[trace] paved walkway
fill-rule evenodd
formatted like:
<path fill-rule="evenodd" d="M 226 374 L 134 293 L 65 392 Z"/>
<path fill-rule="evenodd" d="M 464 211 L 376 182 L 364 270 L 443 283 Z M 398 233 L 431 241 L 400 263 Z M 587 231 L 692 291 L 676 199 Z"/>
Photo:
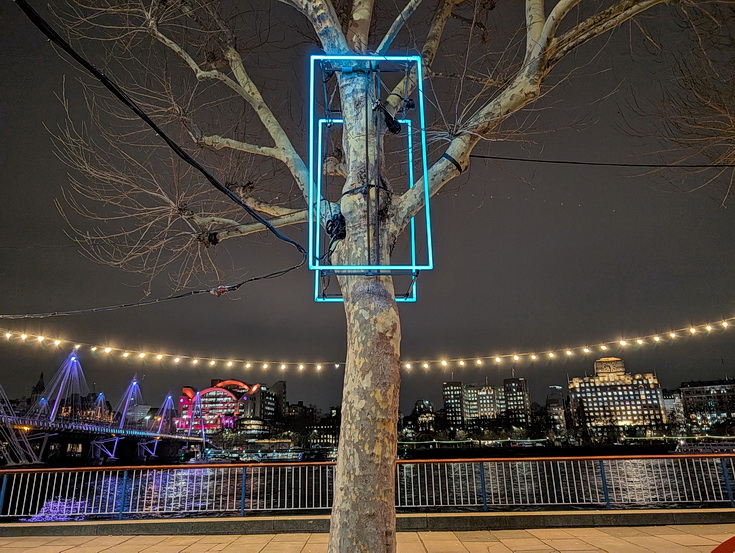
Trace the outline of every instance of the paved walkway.
<path fill-rule="evenodd" d="M 735 536 L 735 524 L 713 524 L 709 525 L 683 525 L 627 527 L 544 529 L 450 532 L 398 532 L 398 553 L 474 553 L 551 552 L 665 553 L 710 552 L 721 543 Z M 212 552 L 236 553 L 326 553 L 327 534 L 320 533 L 308 534 L 298 534 L 138 536 L 90 536 L 0 537 L 0 550 L 4 553 L 59 553 L 63 552 L 86 553 L 198 553 Z"/>

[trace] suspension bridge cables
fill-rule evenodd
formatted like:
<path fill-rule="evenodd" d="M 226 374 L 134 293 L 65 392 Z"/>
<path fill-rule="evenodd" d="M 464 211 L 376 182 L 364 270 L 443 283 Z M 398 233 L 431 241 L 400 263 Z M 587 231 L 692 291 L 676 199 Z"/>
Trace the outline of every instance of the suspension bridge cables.
<path fill-rule="evenodd" d="M 94 77 L 117 98 L 159 135 L 177 156 L 201 173 L 209 183 L 241 207 L 254 219 L 279 239 L 293 246 L 306 258 L 307 252 L 299 243 L 281 233 L 266 219 L 249 206 L 231 190 L 223 184 L 207 169 L 193 158 L 162 130 L 137 104 L 125 91 L 112 81 L 76 51 L 24 0 L 14 0 L 28 18 L 47 38 L 70 56 Z"/>

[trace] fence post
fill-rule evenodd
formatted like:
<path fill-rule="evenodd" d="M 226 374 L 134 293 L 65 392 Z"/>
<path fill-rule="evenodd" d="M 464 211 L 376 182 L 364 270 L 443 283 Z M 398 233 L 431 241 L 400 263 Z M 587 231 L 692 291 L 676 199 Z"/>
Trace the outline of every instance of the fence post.
<path fill-rule="evenodd" d="M 2 484 L 0 488 L 0 515 L 4 514 L 4 508 L 5 498 L 7 487 L 8 475 L 7 473 L 3 475 Z"/>
<path fill-rule="evenodd" d="M 605 508 L 610 510 L 611 506 L 608 486 L 607 484 L 606 475 L 605 471 L 604 460 L 598 460 L 599 466 L 603 491 L 604 498 L 605 502 Z"/>
<path fill-rule="evenodd" d="M 123 474 L 123 478 L 121 494 L 120 503 L 118 513 L 118 519 L 121 520 L 123 519 L 124 510 L 127 493 L 127 488 L 128 472 L 130 471 L 125 470 Z"/>
<path fill-rule="evenodd" d="M 484 462 L 479 462 L 480 475 L 480 479 L 482 499 L 483 511 L 488 511 L 487 502 L 486 483 Z"/>
<path fill-rule="evenodd" d="M 246 481 L 247 467 L 242 467 L 241 474 L 242 474 L 241 481 L 241 493 L 240 512 L 240 516 L 243 517 L 245 513 L 246 489 Z"/>
<path fill-rule="evenodd" d="M 731 479 L 729 473 L 727 469 L 726 458 L 722 457 L 720 460 L 720 465 L 726 489 L 727 494 L 731 507 L 735 507 L 735 499 L 733 496 L 733 492 Z M 4 482 L 3 484 L 3 490 L 4 488 Z"/>

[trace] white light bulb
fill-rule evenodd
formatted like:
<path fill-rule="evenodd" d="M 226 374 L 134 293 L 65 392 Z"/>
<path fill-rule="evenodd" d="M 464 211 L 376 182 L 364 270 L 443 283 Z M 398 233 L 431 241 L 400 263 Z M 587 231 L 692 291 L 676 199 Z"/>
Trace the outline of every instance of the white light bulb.
<path fill-rule="evenodd" d="M 571 356 L 573 354 L 571 350 L 566 350 L 566 355 Z"/>
<path fill-rule="evenodd" d="M 696 329 L 693 327 L 692 326 L 689 330 L 691 334 L 692 334 L 696 333 Z"/>
<path fill-rule="evenodd" d="M 228 361 L 227 364 L 228 367 L 232 367 L 233 366 L 233 362 L 232 361 Z"/>
<path fill-rule="evenodd" d="M 513 358 L 516 362 L 517 361 L 521 358 L 517 355 L 514 355 Z"/>
<path fill-rule="evenodd" d="M 551 358 L 554 358 L 555 356 L 556 355 L 552 352 L 549 352 L 548 356 Z"/>
<path fill-rule="evenodd" d="M 123 357 L 127 357 L 131 354 L 128 352 L 124 352 L 123 355 Z"/>
<path fill-rule="evenodd" d="M 429 368 L 429 364 L 427 363 L 423 363 L 423 368 L 427 369 Z"/>
<path fill-rule="evenodd" d="M 496 356 L 495 358 L 495 362 L 497 363 L 501 362 L 501 358 Z"/>
<path fill-rule="evenodd" d="M 317 364 L 316 367 L 316 368 L 319 372 L 322 368 L 322 365 L 321 364 Z"/>
<path fill-rule="evenodd" d="M 61 344 L 61 341 L 60 340 L 56 340 L 55 339 L 54 344 L 57 346 Z"/>
<path fill-rule="evenodd" d="M 147 355 L 146 354 L 142 352 L 140 353 L 139 353 L 138 357 L 142 359 L 143 358 Z"/>
<path fill-rule="evenodd" d="M 586 347 L 584 349 L 583 347 L 583 351 L 586 353 L 589 353 L 590 351 L 590 349 Z"/>
<path fill-rule="evenodd" d="M 411 363 L 405 363 L 405 368 L 407 369 L 411 369 Z"/>
<path fill-rule="evenodd" d="M 655 336 L 653 337 L 654 341 L 658 342 L 662 339 L 658 336 Z"/>
<path fill-rule="evenodd" d="M 37 339 L 40 343 L 41 342 L 45 339 L 43 336 L 38 336 Z"/>
<path fill-rule="evenodd" d="M 280 367 L 282 370 L 286 369 L 286 365 L 285 364 L 281 364 Z"/>
<path fill-rule="evenodd" d="M 623 346 L 627 345 L 627 341 L 625 340 L 620 340 L 620 342 L 619 342 L 621 346 Z"/>
<path fill-rule="evenodd" d="M 178 357 L 177 356 L 174 360 L 175 363 L 178 363 L 182 360 Z"/>
<path fill-rule="evenodd" d="M 210 366 L 214 366 L 215 365 L 215 361 L 214 360 L 210 360 L 209 364 Z"/>
<path fill-rule="evenodd" d="M 446 367 L 448 363 L 447 362 L 446 360 L 442 360 L 441 363 L 442 366 Z"/>
<path fill-rule="evenodd" d="M 111 352 L 111 348 L 109 347 L 107 347 L 104 349 L 105 353 L 109 353 Z"/>
<path fill-rule="evenodd" d="M 644 343 L 642 339 L 637 339 L 636 341 L 639 345 Z"/>

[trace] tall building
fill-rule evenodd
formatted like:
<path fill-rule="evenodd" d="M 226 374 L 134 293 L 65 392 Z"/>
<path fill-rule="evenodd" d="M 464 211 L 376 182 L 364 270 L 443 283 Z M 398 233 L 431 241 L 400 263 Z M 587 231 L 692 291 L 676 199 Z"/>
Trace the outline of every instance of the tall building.
<path fill-rule="evenodd" d="M 505 407 L 506 414 L 519 424 L 524 425 L 528 423 L 530 419 L 530 398 L 528 384 L 525 378 L 510 378 L 503 381 Z"/>
<path fill-rule="evenodd" d="M 567 433 L 566 420 L 566 415 L 563 392 L 561 386 L 549 386 L 546 398 L 545 406 L 547 415 L 551 423 L 551 431 L 556 442 L 564 439 Z"/>
<path fill-rule="evenodd" d="M 479 414 L 478 413 L 478 396 L 479 388 L 473 384 L 467 384 L 463 386 L 463 419 L 465 428 L 469 429 L 473 429 L 476 427 Z"/>
<path fill-rule="evenodd" d="M 463 385 L 460 381 L 443 382 L 442 391 L 445 411 L 448 423 L 451 429 L 464 429 Z"/>
<path fill-rule="evenodd" d="M 477 392 L 478 408 L 478 416 L 480 419 L 487 420 L 497 418 L 500 411 L 499 408 L 497 388 L 489 385 L 480 386 Z"/>
<path fill-rule="evenodd" d="M 735 416 L 735 380 L 713 380 L 711 381 L 693 381 L 682 383 L 680 390 L 682 406 L 686 421 L 694 431 L 709 431 L 713 425 Z"/>
<path fill-rule="evenodd" d="M 617 427 L 643 427 L 648 434 L 661 430 L 667 420 L 661 387 L 657 378 L 653 373 L 637 374 L 626 373 L 623 359 L 612 357 L 598 359 L 594 365 L 595 375 L 591 377 L 573 378 L 568 382 L 571 414 L 576 424 L 586 427 L 592 437 L 599 438 L 609 434 L 611 429 Z"/>

